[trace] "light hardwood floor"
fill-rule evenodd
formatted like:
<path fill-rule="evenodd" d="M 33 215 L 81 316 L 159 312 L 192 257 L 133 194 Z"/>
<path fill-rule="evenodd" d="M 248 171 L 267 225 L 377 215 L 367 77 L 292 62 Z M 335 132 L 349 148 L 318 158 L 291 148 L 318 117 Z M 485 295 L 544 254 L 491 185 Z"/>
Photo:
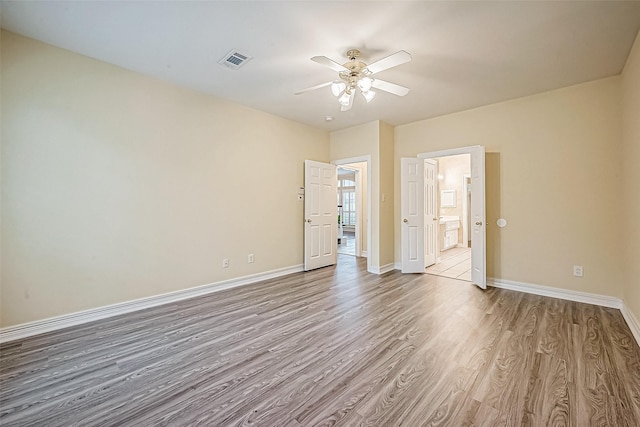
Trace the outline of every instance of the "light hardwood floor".
<path fill-rule="evenodd" d="M 338 266 L 296 274 L 6 344 L 0 347 L 0 424 L 4 426 L 181 426 L 204 425 L 312 426 L 321 425 L 385 426 L 571 426 L 640 426 L 640 351 L 618 310 L 495 289 L 482 290 L 453 279 L 428 275 L 403 275 L 395 271 L 379 277 L 365 272 L 366 260 L 342 255 Z"/>

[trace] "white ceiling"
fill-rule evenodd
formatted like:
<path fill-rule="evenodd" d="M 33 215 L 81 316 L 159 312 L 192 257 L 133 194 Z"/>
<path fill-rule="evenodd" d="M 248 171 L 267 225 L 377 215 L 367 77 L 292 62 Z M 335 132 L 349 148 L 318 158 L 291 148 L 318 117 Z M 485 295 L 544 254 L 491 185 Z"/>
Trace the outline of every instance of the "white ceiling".
<path fill-rule="evenodd" d="M 1 1 L 2 27 L 7 30 L 120 66 L 323 129 L 336 130 L 378 119 L 397 125 L 592 80 L 620 73 L 640 26 L 640 1 L 505 1 L 499 2 L 337 1 L 220 1 L 190 2 L 167 1 Z M 341 112 L 328 87 L 296 96 L 295 91 L 337 78 L 335 72 L 309 60 L 312 56 L 323 55 L 342 63 L 346 49 L 354 47 L 363 51 L 362 61 L 369 63 L 402 49 L 412 54 L 413 62 L 379 73 L 377 77 L 412 88 L 408 96 L 400 97 L 382 92 L 368 105 L 358 96 L 351 111 Z M 233 48 L 254 58 L 237 72 L 222 66 L 217 62 Z M 323 121 L 327 114 L 336 118 L 330 122 Z"/>

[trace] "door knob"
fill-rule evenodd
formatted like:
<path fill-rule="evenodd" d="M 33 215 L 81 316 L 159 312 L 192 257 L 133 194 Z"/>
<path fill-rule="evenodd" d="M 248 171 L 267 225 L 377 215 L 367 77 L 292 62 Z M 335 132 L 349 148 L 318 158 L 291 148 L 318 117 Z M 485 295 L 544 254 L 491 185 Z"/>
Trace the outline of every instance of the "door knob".
<path fill-rule="evenodd" d="M 477 221 L 475 224 L 475 225 L 480 226 L 482 225 L 482 222 L 481 221 Z"/>
<path fill-rule="evenodd" d="M 311 223 L 313 221 L 311 219 L 307 219 L 306 221 L 307 223 Z"/>
<path fill-rule="evenodd" d="M 408 223 L 409 222 L 408 219 L 404 218 L 406 219 L 403 219 L 404 224 L 405 223 Z"/>

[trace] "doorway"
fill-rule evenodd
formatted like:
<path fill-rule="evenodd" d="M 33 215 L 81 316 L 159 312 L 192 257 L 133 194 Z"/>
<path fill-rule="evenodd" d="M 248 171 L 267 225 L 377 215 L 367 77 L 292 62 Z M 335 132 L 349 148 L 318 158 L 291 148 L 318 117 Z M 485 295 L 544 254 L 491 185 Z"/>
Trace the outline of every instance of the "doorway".
<path fill-rule="evenodd" d="M 415 158 L 401 158 L 401 238 L 402 272 L 407 273 L 424 273 L 427 266 L 426 248 L 434 244 L 439 248 L 439 257 L 442 264 L 445 250 L 456 249 L 466 253 L 455 259 L 447 259 L 451 264 L 459 261 L 461 257 L 468 256 L 470 260 L 470 270 L 464 269 L 461 264 L 455 273 L 458 277 L 469 272 L 471 282 L 482 288 L 486 288 L 485 163 L 484 146 L 473 146 L 449 150 L 420 154 Z M 432 215 L 427 205 L 429 189 L 432 185 L 427 177 L 429 169 L 427 159 L 431 162 L 437 161 L 439 167 L 438 172 L 436 198 L 438 216 Z M 457 167 L 461 171 L 446 178 L 450 171 L 445 165 L 450 157 L 465 155 L 470 159 L 468 168 Z M 426 233 L 427 226 L 430 221 L 437 223 L 438 233 Z M 462 207 L 467 204 L 467 218 L 463 218 Z M 470 236 L 463 236 L 465 223 Z M 466 247 L 471 239 L 471 248 Z M 471 225 L 467 219 L 471 217 Z M 464 176 L 469 175 L 470 181 Z"/>
<path fill-rule="evenodd" d="M 437 171 L 436 189 L 437 199 L 437 231 L 434 242 L 437 248 L 437 256 L 433 263 L 426 263 L 426 273 L 441 276 L 471 281 L 471 248 L 468 233 L 470 197 L 470 186 L 471 162 L 470 155 L 466 153 L 429 159 L 431 161 L 436 163 Z"/>
<path fill-rule="evenodd" d="M 337 200 L 339 216 L 338 241 L 338 253 L 344 255 L 367 258 L 367 269 L 370 270 L 370 261 L 371 229 L 369 219 L 371 209 L 370 180 L 370 156 L 357 157 L 338 160 L 331 162 L 337 166 Z"/>
<path fill-rule="evenodd" d="M 360 232 L 357 237 L 355 232 L 359 231 L 361 211 L 361 197 L 359 185 L 360 173 L 359 168 L 344 165 L 337 168 L 337 179 L 338 235 L 338 253 L 353 256 L 361 256 L 360 249 L 362 246 Z"/>

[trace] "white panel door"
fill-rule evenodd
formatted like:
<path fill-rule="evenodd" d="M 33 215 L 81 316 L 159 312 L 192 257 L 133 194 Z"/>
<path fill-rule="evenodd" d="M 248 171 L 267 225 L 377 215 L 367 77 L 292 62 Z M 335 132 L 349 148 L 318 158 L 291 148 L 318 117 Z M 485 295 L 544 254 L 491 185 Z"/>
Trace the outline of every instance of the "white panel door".
<path fill-rule="evenodd" d="M 485 151 L 483 146 L 475 146 L 471 152 L 471 241 L 472 263 L 471 276 L 472 282 L 481 288 L 486 290 L 486 230 L 485 197 Z"/>
<path fill-rule="evenodd" d="M 402 273 L 424 273 L 425 265 L 424 240 L 424 159 L 414 158 L 401 158 L 401 227 Z"/>
<path fill-rule="evenodd" d="M 424 160 L 424 225 L 424 253 L 425 257 L 424 262 L 425 268 L 436 263 L 437 255 L 437 234 L 439 221 L 437 207 L 436 178 L 437 174 L 437 170 L 436 162 L 432 160 Z"/>
<path fill-rule="evenodd" d="M 304 267 L 305 271 L 335 264 L 337 260 L 337 182 L 335 165 L 308 160 L 305 160 L 305 202 L 304 257 Z"/>

